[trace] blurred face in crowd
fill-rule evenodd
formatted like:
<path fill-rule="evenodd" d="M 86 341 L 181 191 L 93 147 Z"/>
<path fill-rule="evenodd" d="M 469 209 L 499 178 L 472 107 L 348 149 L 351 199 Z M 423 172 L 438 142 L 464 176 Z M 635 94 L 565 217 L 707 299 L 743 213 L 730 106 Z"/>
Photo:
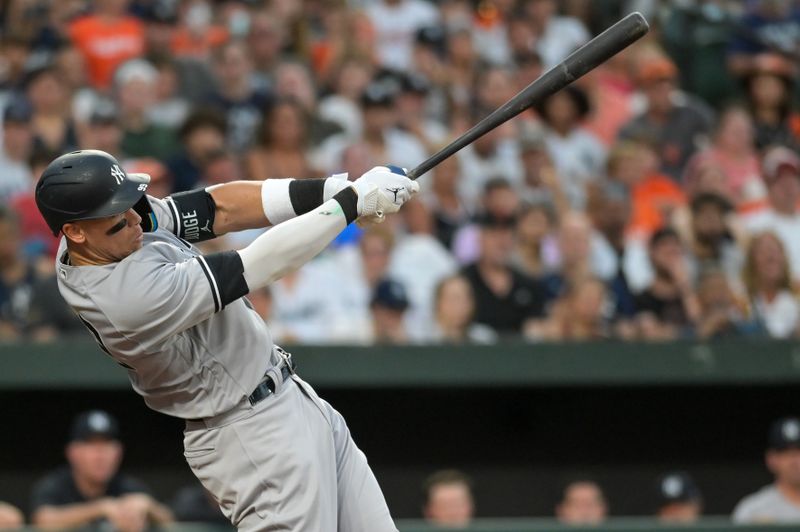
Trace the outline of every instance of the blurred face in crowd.
<path fill-rule="evenodd" d="M 482 227 L 480 233 L 480 262 L 491 267 L 504 267 L 508 264 L 514 245 L 514 237 L 513 230 L 509 227 L 500 227 L 493 226 L 489 227 Z"/>
<path fill-rule="evenodd" d="M 121 142 L 123 137 L 123 133 L 116 121 L 105 121 L 97 121 L 90 123 L 90 127 L 86 128 L 84 135 L 86 138 L 84 144 L 84 148 L 98 149 L 113 154 L 119 153 Z"/>
<path fill-rule="evenodd" d="M 408 202 L 403 206 L 402 213 L 407 232 L 412 235 L 417 234 L 431 235 L 434 231 L 434 222 L 432 214 L 427 205 L 421 199 L 416 199 Z"/>
<path fill-rule="evenodd" d="M 500 106 L 513 96 L 514 82 L 512 75 L 507 69 L 495 67 L 490 69 L 481 77 L 479 85 L 477 89 L 477 96 L 479 104 L 489 109 L 494 109 Z"/>
<path fill-rule="evenodd" d="M 342 153 L 342 157 L 341 166 L 343 170 L 351 176 L 360 176 L 376 165 L 382 164 L 382 162 L 376 161 L 368 145 L 363 142 L 358 142 L 347 147 Z"/>
<path fill-rule="evenodd" d="M 598 191 L 595 195 L 590 195 L 589 201 L 587 207 L 587 211 L 595 228 L 602 233 L 608 238 L 613 240 L 624 238 L 624 233 L 629 221 L 631 211 L 629 198 L 622 196 L 611 196 L 602 191 Z"/>
<path fill-rule="evenodd" d="M 696 238 L 701 242 L 707 245 L 717 245 L 727 235 L 727 228 L 725 220 L 724 213 L 719 206 L 711 203 L 705 203 L 698 208 L 693 214 L 692 219 L 693 230 Z"/>
<path fill-rule="evenodd" d="M 459 161 L 457 157 L 449 157 L 443 161 L 434 169 L 432 178 L 433 180 L 433 190 L 438 193 L 443 194 L 455 194 L 457 190 L 457 186 L 460 170 Z"/>
<path fill-rule="evenodd" d="M 522 213 L 517 222 L 517 240 L 524 245 L 528 245 L 539 246 L 544 238 L 551 230 L 550 221 L 547 213 L 544 208 L 529 208 Z"/>
<path fill-rule="evenodd" d="M 66 454 L 74 475 L 79 483 L 85 483 L 94 486 L 102 486 L 108 483 L 118 470 L 123 453 L 121 444 L 117 441 L 104 438 L 93 438 L 86 441 L 71 442 L 67 447 Z"/>
<path fill-rule="evenodd" d="M 352 100 L 357 100 L 359 96 L 363 93 L 370 81 L 372 76 L 371 69 L 368 64 L 358 61 L 348 61 L 342 67 L 337 77 L 336 84 L 336 93 Z"/>
<path fill-rule="evenodd" d="M 448 36 L 447 47 L 449 61 L 453 64 L 472 64 L 475 54 L 471 35 L 469 31 L 458 31 Z"/>
<path fill-rule="evenodd" d="M 215 71 L 221 87 L 229 86 L 240 87 L 249 82 L 249 77 L 252 71 L 252 66 L 250 58 L 246 49 L 241 43 L 234 42 L 227 45 L 220 52 L 215 63 Z"/>
<path fill-rule="evenodd" d="M 178 74 L 173 65 L 167 64 L 159 66 L 158 70 L 158 75 L 156 83 L 156 101 L 164 101 L 168 100 L 177 94 L 179 90 L 179 81 Z"/>
<path fill-rule="evenodd" d="M 774 474 L 777 484 L 783 484 L 795 491 L 800 491 L 800 449 L 796 448 L 791 448 L 783 450 L 771 450 L 766 453 L 766 461 L 768 469 Z"/>
<path fill-rule="evenodd" d="M 714 272 L 703 275 L 698 284 L 698 295 L 702 308 L 706 311 L 717 309 L 725 309 L 731 307 L 734 303 L 733 296 L 725 274 L 721 272 Z"/>
<path fill-rule="evenodd" d="M 661 79 L 650 81 L 644 85 L 643 90 L 646 96 L 648 102 L 649 110 L 658 114 L 667 114 L 673 107 L 671 96 L 675 88 L 675 80 L 669 77 Z"/>
<path fill-rule="evenodd" d="M 594 323 L 602 319 L 606 300 L 606 288 L 604 284 L 598 280 L 594 279 L 586 279 L 577 286 L 571 298 L 571 316 L 578 322 L 588 324 Z"/>
<path fill-rule="evenodd" d="M 226 183 L 241 179 L 241 172 L 236 159 L 227 152 L 220 152 L 217 156 L 213 157 L 205 163 L 203 170 L 203 181 L 209 185 Z"/>
<path fill-rule="evenodd" d="M 562 264 L 566 267 L 575 266 L 588 261 L 590 246 L 590 232 L 591 228 L 588 220 L 585 216 L 579 215 L 566 215 L 562 221 L 559 231 L 559 247 L 561 254 Z"/>
<path fill-rule="evenodd" d="M 716 140 L 719 147 L 728 151 L 739 154 L 751 152 L 753 149 L 753 136 L 754 134 L 752 120 L 749 115 L 744 109 L 738 108 L 733 108 L 724 113 L 720 119 Z"/>
<path fill-rule="evenodd" d="M 762 288 L 773 287 L 780 287 L 788 283 L 788 264 L 786 255 L 781 241 L 773 234 L 769 233 L 765 233 L 754 238 L 751 244 L 750 254 L 752 257 L 753 267 L 757 277 L 757 283 Z"/>
<path fill-rule="evenodd" d="M 695 194 L 706 192 L 717 194 L 724 197 L 728 197 L 730 193 L 730 188 L 728 184 L 728 178 L 723 169 L 712 161 L 702 163 L 696 168 L 692 177 L 691 192 Z"/>
<path fill-rule="evenodd" d="M 604 497 L 599 487 L 594 482 L 577 482 L 570 485 L 565 491 L 563 500 L 556 509 L 557 518 L 563 523 L 572 525 L 599 524 L 606 518 L 607 509 Z"/>
<path fill-rule="evenodd" d="M 55 113 L 59 113 L 64 110 L 67 96 L 63 82 L 58 76 L 55 70 L 49 70 L 38 75 L 30 84 L 27 90 L 28 99 L 36 112 L 48 114 Z"/>
<path fill-rule="evenodd" d="M 668 279 L 672 277 L 672 269 L 676 263 L 683 260 L 683 250 L 681 242 L 675 237 L 670 236 L 661 239 L 656 243 L 650 247 L 650 260 L 657 276 Z"/>
<path fill-rule="evenodd" d="M 160 21 L 150 21 L 145 26 L 145 46 L 148 51 L 158 53 L 164 50 L 169 50 L 172 42 L 175 30 L 175 26 L 171 24 Z"/>
<path fill-rule="evenodd" d="M 368 139 L 370 136 L 383 134 L 384 131 L 394 126 L 396 121 L 396 114 L 393 107 L 380 105 L 368 105 L 363 110 L 363 115 L 364 137 Z"/>
<path fill-rule="evenodd" d="M 257 65 L 268 64 L 274 62 L 279 57 L 284 39 L 284 33 L 276 17 L 262 11 L 253 15 L 250 21 L 250 26 L 247 41 L 254 60 Z"/>
<path fill-rule="evenodd" d="M 772 205 L 778 212 L 785 213 L 795 213 L 797 203 L 800 199 L 800 174 L 794 169 L 784 166 L 778 169 L 777 174 L 770 182 L 768 188 L 768 194 Z"/>
<path fill-rule="evenodd" d="M 769 109 L 782 106 L 787 97 L 787 88 L 784 82 L 780 77 L 769 74 L 761 74 L 756 76 L 751 80 L 749 92 L 753 102 L 757 108 L 765 108 Z"/>
<path fill-rule="evenodd" d="M 291 150 L 300 149 L 304 146 L 306 138 L 306 122 L 305 117 L 299 105 L 288 102 L 283 102 L 278 104 L 268 115 L 269 122 L 264 125 L 268 128 L 268 136 L 271 140 L 271 146 L 274 148 Z"/>
<path fill-rule="evenodd" d="M 389 262 L 391 246 L 387 236 L 377 232 L 373 233 L 367 232 L 363 236 L 360 242 L 360 247 L 365 278 L 367 279 L 368 284 L 373 285 L 384 276 Z"/>
<path fill-rule="evenodd" d="M 31 125 L 27 122 L 21 122 L 6 120 L 3 124 L 3 135 L 2 140 L 5 152 L 12 158 L 18 160 L 28 159 L 27 158 L 32 148 L 33 136 Z"/>
<path fill-rule="evenodd" d="M 557 131 L 562 132 L 567 132 L 577 125 L 578 119 L 578 110 L 572 98 L 566 93 L 562 91 L 555 94 L 547 100 L 546 108 L 547 120 L 550 126 Z"/>
<path fill-rule="evenodd" d="M 371 307 L 375 339 L 378 343 L 394 343 L 398 337 L 398 332 L 404 330 L 404 322 L 403 324 L 404 311 L 388 307 L 381 304 L 373 304 Z"/>
<path fill-rule="evenodd" d="M 0 219 L 0 267 L 6 267 L 17 262 L 17 255 L 20 245 L 20 237 L 18 227 L 16 222 L 10 219 Z"/>
<path fill-rule="evenodd" d="M 701 516 L 702 508 L 700 502 L 675 502 L 661 507 L 657 513 L 658 519 L 662 522 L 679 524 L 684 523 L 691 523 L 695 521 Z"/>
<path fill-rule="evenodd" d="M 155 102 L 155 97 L 156 85 L 155 80 L 143 77 L 135 77 L 121 84 L 117 90 L 117 97 L 122 117 L 141 116 L 145 115 L 150 108 Z"/>
<path fill-rule="evenodd" d="M 316 91 L 311 77 L 309 72 L 304 66 L 294 63 L 282 63 L 277 69 L 275 75 L 275 91 L 278 96 L 295 99 L 301 103 L 307 112 L 311 112 L 316 106 Z"/>
<path fill-rule="evenodd" d="M 491 188 L 485 192 L 483 199 L 484 207 L 487 212 L 499 217 L 506 218 L 514 216 L 517 212 L 519 208 L 519 198 L 514 189 L 509 186 L 497 186 Z"/>
<path fill-rule="evenodd" d="M 469 524 L 474 510 L 472 496 L 468 486 L 463 483 L 443 483 L 431 487 L 428 500 L 425 509 L 426 520 L 439 525 L 450 526 L 465 526 Z"/>
<path fill-rule="evenodd" d="M 223 150 L 225 146 L 225 140 L 224 136 L 220 130 L 210 125 L 196 127 L 186 138 L 184 143 L 188 153 L 193 160 L 199 161 L 205 158 L 207 154 L 213 153 Z"/>
<path fill-rule="evenodd" d="M 435 306 L 435 310 L 437 319 L 440 324 L 447 328 L 463 329 L 468 326 L 472 319 L 474 311 L 474 301 L 472 291 L 468 282 L 463 277 L 452 277 L 443 281 L 438 291 Z"/>
<path fill-rule="evenodd" d="M 100 14 L 107 16 L 121 16 L 126 13 L 130 0 L 95 0 L 94 4 L 96 11 Z"/>
<path fill-rule="evenodd" d="M 59 51 L 56 60 L 56 68 L 58 72 L 60 80 L 71 88 L 74 89 L 87 86 L 85 62 L 81 53 L 76 47 L 70 46 Z"/>

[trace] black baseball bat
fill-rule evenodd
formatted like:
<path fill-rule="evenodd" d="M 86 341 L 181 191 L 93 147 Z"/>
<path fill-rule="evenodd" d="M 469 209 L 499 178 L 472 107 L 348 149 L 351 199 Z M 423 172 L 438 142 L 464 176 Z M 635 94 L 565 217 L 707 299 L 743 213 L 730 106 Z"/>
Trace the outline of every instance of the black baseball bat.
<path fill-rule="evenodd" d="M 576 50 L 563 61 L 549 70 L 530 84 L 499 108 L 494 111 L 466 132 L 407 173 L 409 178 L 416 179 L 473 141 L 563 88 L 572 82 L 598 66 L 646 34 L 649 29 L 648 23 L 640 13 L 635 12 L 628 15 L 600 34 Z"/>

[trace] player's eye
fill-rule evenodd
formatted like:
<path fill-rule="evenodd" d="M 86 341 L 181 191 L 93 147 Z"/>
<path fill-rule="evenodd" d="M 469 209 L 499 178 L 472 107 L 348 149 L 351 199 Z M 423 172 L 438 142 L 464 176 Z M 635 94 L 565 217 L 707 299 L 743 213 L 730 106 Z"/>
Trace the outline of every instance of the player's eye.
<path fill-rule="evenodd" d="M 115 234 L 120 231 L 124 228 L 128 226 L 128 222 L 127 218 L 122 218 L 119 222 L 107 230 L 106 234 L 110 236 L 111 235 Z"/>

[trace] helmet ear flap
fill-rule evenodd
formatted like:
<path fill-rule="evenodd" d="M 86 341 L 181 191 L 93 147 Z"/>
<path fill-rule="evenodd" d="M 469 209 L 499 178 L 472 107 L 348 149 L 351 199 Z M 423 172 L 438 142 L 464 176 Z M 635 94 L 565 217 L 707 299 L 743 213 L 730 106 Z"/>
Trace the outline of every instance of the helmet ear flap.
<path fill-rule="evenodd" d="M 142 195 L 142 197 L 134 204 L 133 209 L 141 218 L 140 224 L 144 232 L 155 232 L 158 228 L 158 222 L 154 212 L 146 195 Z"/>

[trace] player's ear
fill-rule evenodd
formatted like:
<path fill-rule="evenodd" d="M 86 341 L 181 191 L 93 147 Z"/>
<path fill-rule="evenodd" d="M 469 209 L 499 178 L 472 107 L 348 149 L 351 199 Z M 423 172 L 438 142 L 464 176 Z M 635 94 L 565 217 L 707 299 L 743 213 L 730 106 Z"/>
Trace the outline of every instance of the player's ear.
<path fill-rule="evenodd" d="M 62 228 L 63 233 L 67 239 L 77 244 L 83 244 L 86 240 L 86 236 L 84 231 L 82 227 L 75 223 L 66 223 Z"/>

